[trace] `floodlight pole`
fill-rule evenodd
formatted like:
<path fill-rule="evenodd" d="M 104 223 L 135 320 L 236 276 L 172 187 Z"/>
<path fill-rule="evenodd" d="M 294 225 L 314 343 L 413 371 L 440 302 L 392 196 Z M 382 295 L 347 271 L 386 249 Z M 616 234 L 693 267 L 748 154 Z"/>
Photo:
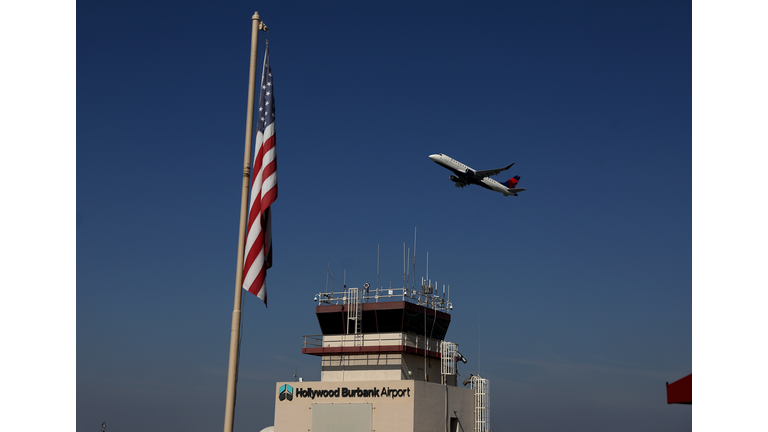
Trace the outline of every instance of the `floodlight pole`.
<path fill-rule="evenodd" d="M 234 307 L 232 317 L 231 335 L 224 425 L 224 432 L 232 432 L 234 420 L 235 402 L 237 380 L 242 298 L 243 267 L 248 204 L 248 195 L 251 172 L 251 158 L 253 142 L 253 120 L 256 82 L 258 35 L 259 30 L 266 29 L 257 11 L 252 17 L 252 28 L 249 84 L 247 108 L 247 118 L 243 175 L 239 234 L 236 273 L 236 285 Z"/>

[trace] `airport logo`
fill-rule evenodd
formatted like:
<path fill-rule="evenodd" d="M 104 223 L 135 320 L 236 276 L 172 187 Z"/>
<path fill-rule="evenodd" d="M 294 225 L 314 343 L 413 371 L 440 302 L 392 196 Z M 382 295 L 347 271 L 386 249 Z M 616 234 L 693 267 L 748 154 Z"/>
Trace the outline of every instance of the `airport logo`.
<path fill-rule="evenodd" d="M 278 393 L 279 393 L 279 400 L 282 401 L 286 399 L 290 402 L 293 398 L 293 387 L 287 384 L 280 386 Z"/>

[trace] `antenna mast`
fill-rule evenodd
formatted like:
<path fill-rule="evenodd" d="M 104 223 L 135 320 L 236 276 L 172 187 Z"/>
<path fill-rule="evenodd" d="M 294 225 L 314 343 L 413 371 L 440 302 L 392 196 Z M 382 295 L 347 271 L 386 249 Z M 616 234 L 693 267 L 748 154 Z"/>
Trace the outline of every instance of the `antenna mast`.
<path fill-rule="evenodd" d="M 407 267 L 406 266 L 406 250 L 405 241 L 403 244 L 403 255 L 404 275 L 404 283 L 403 287 L 405 288 L 407 287 L 406 272 Z"/>
<path fill-rule="evenodd" d="M 408 248 L 408 254 L 407 258 L 408 262 L 408 268 L 410 268 L 410 248 Z M 409 276 L 411 275 L 406 274 L 406 284 L 404 287 L 404 289 L 407 289 L 407 285 L 409 280 Z"/>
<path fill-rule="evenodd" d="M 380 251 L 380 245 L 377 245 L 377 276 L 376 295 L 376 300 L 378 303 L 379 287 L 379 271 Z"/>
<path fill-rule="evenodd" d="M 330 271 L 329 266 L 329 262 L 328 265 L 326 275 L 326 287 L 325 292 L 328 293 L 328 282 Z"/>
<path fill-rule="evenodd" d="M 414 233 L 414 253 L 413 258 L 414 256 L 413 265 L 413 273 L 414 279 L 413 277 L 414 284 L 413 288 L 415 289 L 416 263 L 416 228 L 415 226 Z"/>

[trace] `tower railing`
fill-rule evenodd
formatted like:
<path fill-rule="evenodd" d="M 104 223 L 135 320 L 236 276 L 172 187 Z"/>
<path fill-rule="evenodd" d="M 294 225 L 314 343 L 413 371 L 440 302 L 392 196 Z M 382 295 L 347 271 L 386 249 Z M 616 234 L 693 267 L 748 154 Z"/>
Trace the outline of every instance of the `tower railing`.
<path fill-rule="evenodd" d="M 378 333 L 372 334 L 360 333 L 358 334 L 317 335 L 307 335 L 303 336 L 303 348 L 334 348 L 357 347 L 374 346 L 378 347 L 385 346 L 405 346 L 437 353 L 440 353 L 441 340 L 408 333 Z"/>
<path fill-rule="evenodd" d="M 437 294 L 425 293 L 416 289 L 406 288 L 394 288 L 372 289 L 348 288 L 344 291 L 340 292 L 331 292 L 319 293 L 315 295 L 315 299 L 321 305 L 338 305 L 353 304 L 357 302 L 362 303 L 397 301 L 405 301 L 440 311 L 447 312 L 452 309 L 452 304 L 443 297 Z"/>

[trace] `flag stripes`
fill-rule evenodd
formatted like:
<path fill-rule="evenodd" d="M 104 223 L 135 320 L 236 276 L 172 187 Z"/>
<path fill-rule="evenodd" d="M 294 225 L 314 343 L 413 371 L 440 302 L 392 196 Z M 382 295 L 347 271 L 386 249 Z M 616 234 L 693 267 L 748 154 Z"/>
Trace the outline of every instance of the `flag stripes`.
<path fill-rule="evenodd" d="M 269 47 L 266 48 L 259 105 L 259 117 L 255 145 L 257 149 L 253 162 L 248 222 L 243 277 L 243 288 L 260 298 L 267 305 L 266 278 L 266 270 L 272 266 L 271 215 L 271 204 L 277 199 L 277 170 L 275 141 L 274 98 L 272 91 L 272 77 L 269 62 Z"/>

